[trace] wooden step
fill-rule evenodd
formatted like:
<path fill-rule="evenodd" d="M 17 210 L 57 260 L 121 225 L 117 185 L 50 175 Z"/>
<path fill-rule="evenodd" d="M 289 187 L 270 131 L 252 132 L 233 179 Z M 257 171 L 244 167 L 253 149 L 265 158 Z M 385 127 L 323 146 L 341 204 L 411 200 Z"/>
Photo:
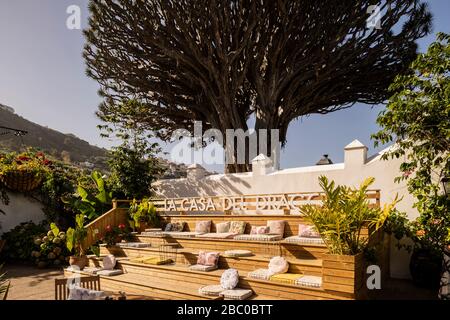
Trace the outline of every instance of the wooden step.
<path fill-rule="evenodd" d="M 101 280 L 101 289 L 105 291 L 115 291 L 113 292 L 123 291 L 127 293 L 127 294 L 140 295 L 156 300 L 221 300 L 221 297 L 212 297 L 200 295 L 198 292 L 198 288 L 194 289 L 180 285 L 169 287 L 160 287 L 156 284 L 145 283 L 133 274 L 124 273 L 124 274 L 110 277 L 106 276 L 100 276 Z M 66 269 L 64 271 L 65 276 L 69 276 L 73 275 L 73 272 Z M 89 274 L 81 271 L 80 274 L 85 275 L 89 275 Z"/>
<path fill-rule="evenodd" d="M 247 273 L 256 269 L 267 268 L 271 257 L 256 255 L 255 256 L 245 257 L 230 257 L 220 256 L 219 261 L 219 267 L 223 269 L 234 268 L 246 275 Z M 159 256 L 159 248 L 131 248 L 112 246 L 110 247 L 101 247 L 101 254 L 112 254 L 118 257 L 127 257 L 131 259 L 147 256 L 155 257 Z M 317 276 L 322 276 L 322 260 L 318 259 L 304 259 L 286 258 L 290 266 L 289 272 L 296 273 L 300 273 Z M 176 262 L 179 264 L 191 265 L 196 263 L 197 259 L 197 253 L 193 253 L 184 249 L 180 249 L 177 254 Z"/>
<path fill-rule="evenodd" d="M 223 252 L 229 250 L 233 250 L 240 249 L 249 250 L 258 255 L 269 255 L 274 256 L 281 255 L 288 258 L 311 259 L 321 259 L 328 251 L 325 245 L 321 244 L 306 244 L 284 243 L 257 241 L 250 241 L 227 239 L 212 239 L 190 238 L 164 238 L 156 236 L 142 235 L 137 235 L 136 240 L 140 242 L 149 243 L 154 247 L 158 247 L 160 244 L 169 243 L 176 243 L 182 248 L 188 251 L 195 252 L 202 250 Z"/>
<path fill-rule="evenodd" d="M 133 283 L 140 284 L 162 290 L 169 290 L 182 292 L 196 292 L 202 286 L 206 285 L 219 284 L 221 275 L 225 271 L 220 269 L 210 272 L 191 271 L 184 265 L 166 265 L 160 266 L 143 264 L 122 260 L 117 264 L 130 278 Z M 312 288 L 278 283 L 271 281 L 251 279 L 245 275 L 241 275 L 239 285 L 240 288 L 244 288 L 251 289 L 256 295 L 260 295 L 275 299 L 291 299 L 295 300 L 326 299 L 354 299 L 351 294 L 333 291 L 325 290 L 321 288 Z"/>

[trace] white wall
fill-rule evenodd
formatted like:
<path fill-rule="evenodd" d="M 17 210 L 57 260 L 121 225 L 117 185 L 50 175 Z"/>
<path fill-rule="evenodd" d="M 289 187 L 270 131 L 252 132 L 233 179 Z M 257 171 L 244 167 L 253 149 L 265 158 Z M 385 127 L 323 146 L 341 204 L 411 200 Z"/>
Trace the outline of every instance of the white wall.
<path fill-rule="evenodd" d="M 0 208 L 7 214 L 5 215 L 0 214 L 0 226 L 1 224 L 0 234 L 8 231 L 23 222 L 32 221 L 38 223 L 45 219 L 44 211 L 42 211 L 43 205 L 38 201 L 20 194 L 12 193 L 7 193 L 10 200 L 10 204 L 6 206 L 0 203 Z"/>
<path fill-rule="evenodd" d="M 345 147 L 344 163 L 321 166 L 302 167 L 275 171 L 267 170 L 265 174 L 263 168 L 257 163 L 253 163 L 253 172 L 236 174 L 219 174 L 199 178 L 199 173 L 202 169 L 197 166 L 192 166 L 187 178 L 179 179 L 160 180 L 153 185 L 159 195 L 167 198 L 221 195 L 266 194 L 290 192 L 313 192 L 320 191 L 318 177 L 323 174 L 338 184 L 357 186 L 367 177 L 374 177 L 375 181 L 371 189 L 380 189 L 381 205 L 392 201 L 397 193 L 403 199 L 396 207 L 401 211 L 405 211 L 410 219 L 416 218 L 419 214 L 412 207 L 414 199 L 407 191 L 405 182 L 395 183 L 394 178 L 400 175 L 399 167 L 404 159 L 381 160 L 381 156 L 386 150 L 367 158 L 367 148 L 356 140 Z M 409 278 L 409 256 L 406 251 L 400 251 L 393 245 L 391 249 L 391 276 L 398 278 Z"/>

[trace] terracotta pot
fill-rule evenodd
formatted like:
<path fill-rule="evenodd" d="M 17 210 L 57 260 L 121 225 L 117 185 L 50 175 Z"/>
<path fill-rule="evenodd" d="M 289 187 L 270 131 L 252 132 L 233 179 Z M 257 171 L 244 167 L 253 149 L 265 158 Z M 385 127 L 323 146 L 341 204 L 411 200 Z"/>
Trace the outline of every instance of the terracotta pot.
<path fill-rule="evenodd" d="M 80 256 L 82 257 L 74 256 L 70 256 L 69 260 L 69 264 L 72 266 L 77 266 L 81 271 L 88 263 L 88 261 L 87 256 Z"/>

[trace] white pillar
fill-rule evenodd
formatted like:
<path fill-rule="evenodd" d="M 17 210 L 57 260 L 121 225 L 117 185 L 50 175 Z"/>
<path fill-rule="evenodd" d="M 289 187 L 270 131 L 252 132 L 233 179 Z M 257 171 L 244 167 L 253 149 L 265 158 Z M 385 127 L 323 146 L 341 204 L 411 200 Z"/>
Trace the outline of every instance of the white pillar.
<path fill-rule="evenodd" d="M 365 164 L 367 160 L 367 152 L 368 148 L 358 140 L 354 140 L 354 141 L 347 145 L 344 150 L 345 150 L 344 162 L 346 168 L 351 167 L 361 166 Z"/>
<path fill-rule="evenodd" d="M 264 154 L 260 154 L 252 160 L 252 169 L 253 175 L 265 175 L 269 173 L 274 171 L 273 164 L 272 160 Z"/>

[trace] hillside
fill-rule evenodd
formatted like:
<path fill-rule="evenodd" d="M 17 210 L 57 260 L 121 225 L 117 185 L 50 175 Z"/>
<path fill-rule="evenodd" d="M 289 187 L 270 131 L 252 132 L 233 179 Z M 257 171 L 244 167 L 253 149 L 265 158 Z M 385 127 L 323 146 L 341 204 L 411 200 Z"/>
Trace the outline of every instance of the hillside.
<path fill-rule="evenodd" d="M 65 134 L 40 125 L 32 122 L 14 113 L 14 109 L 0 104 L 0 126 L 10 127 L 16 129 L 27 131 L 29 133 L 21 138 L 17 137 L 12 134 L 8 134 L 0 135 L 0 150 L 7 151 L 19 151 L 22 147 L 22 138 L 24 145 L 33 147 L 48 153 L 59 159 L 76 164 L 89 166 L 89 162 L 99 168 L 104 167 L 107 150 L 94 146 L 72 134 Z"/>
<path fill-rule="evenodd" d="M 7 134 L 3 134 L 0 128 L 0 151 L 19 151 L 23 149 L 22 144 L 22 139 L 24 145 L 32 147 L 43 151 L 52 155 L 58 159 L 66 161 L 81 167 L 96 168 L 103 170 L 107 170 L 106 161 L 106 156 L 107 150 L 94 146 L 72 134 L 65 134 L 40 125 L 32 122 L 14 113 L 14 109 L 10 107 L 0 104 L 0 126 L 3 126 L 29 132 L 21 138 L 15 136 L 11 133 Z M 165 179 L 186 177 L 186 171 L 187 167 L 183 164 L 176 164 L 167 160 L 160 158 L 160 165 L 166 169 L 160 178 Z"/>

